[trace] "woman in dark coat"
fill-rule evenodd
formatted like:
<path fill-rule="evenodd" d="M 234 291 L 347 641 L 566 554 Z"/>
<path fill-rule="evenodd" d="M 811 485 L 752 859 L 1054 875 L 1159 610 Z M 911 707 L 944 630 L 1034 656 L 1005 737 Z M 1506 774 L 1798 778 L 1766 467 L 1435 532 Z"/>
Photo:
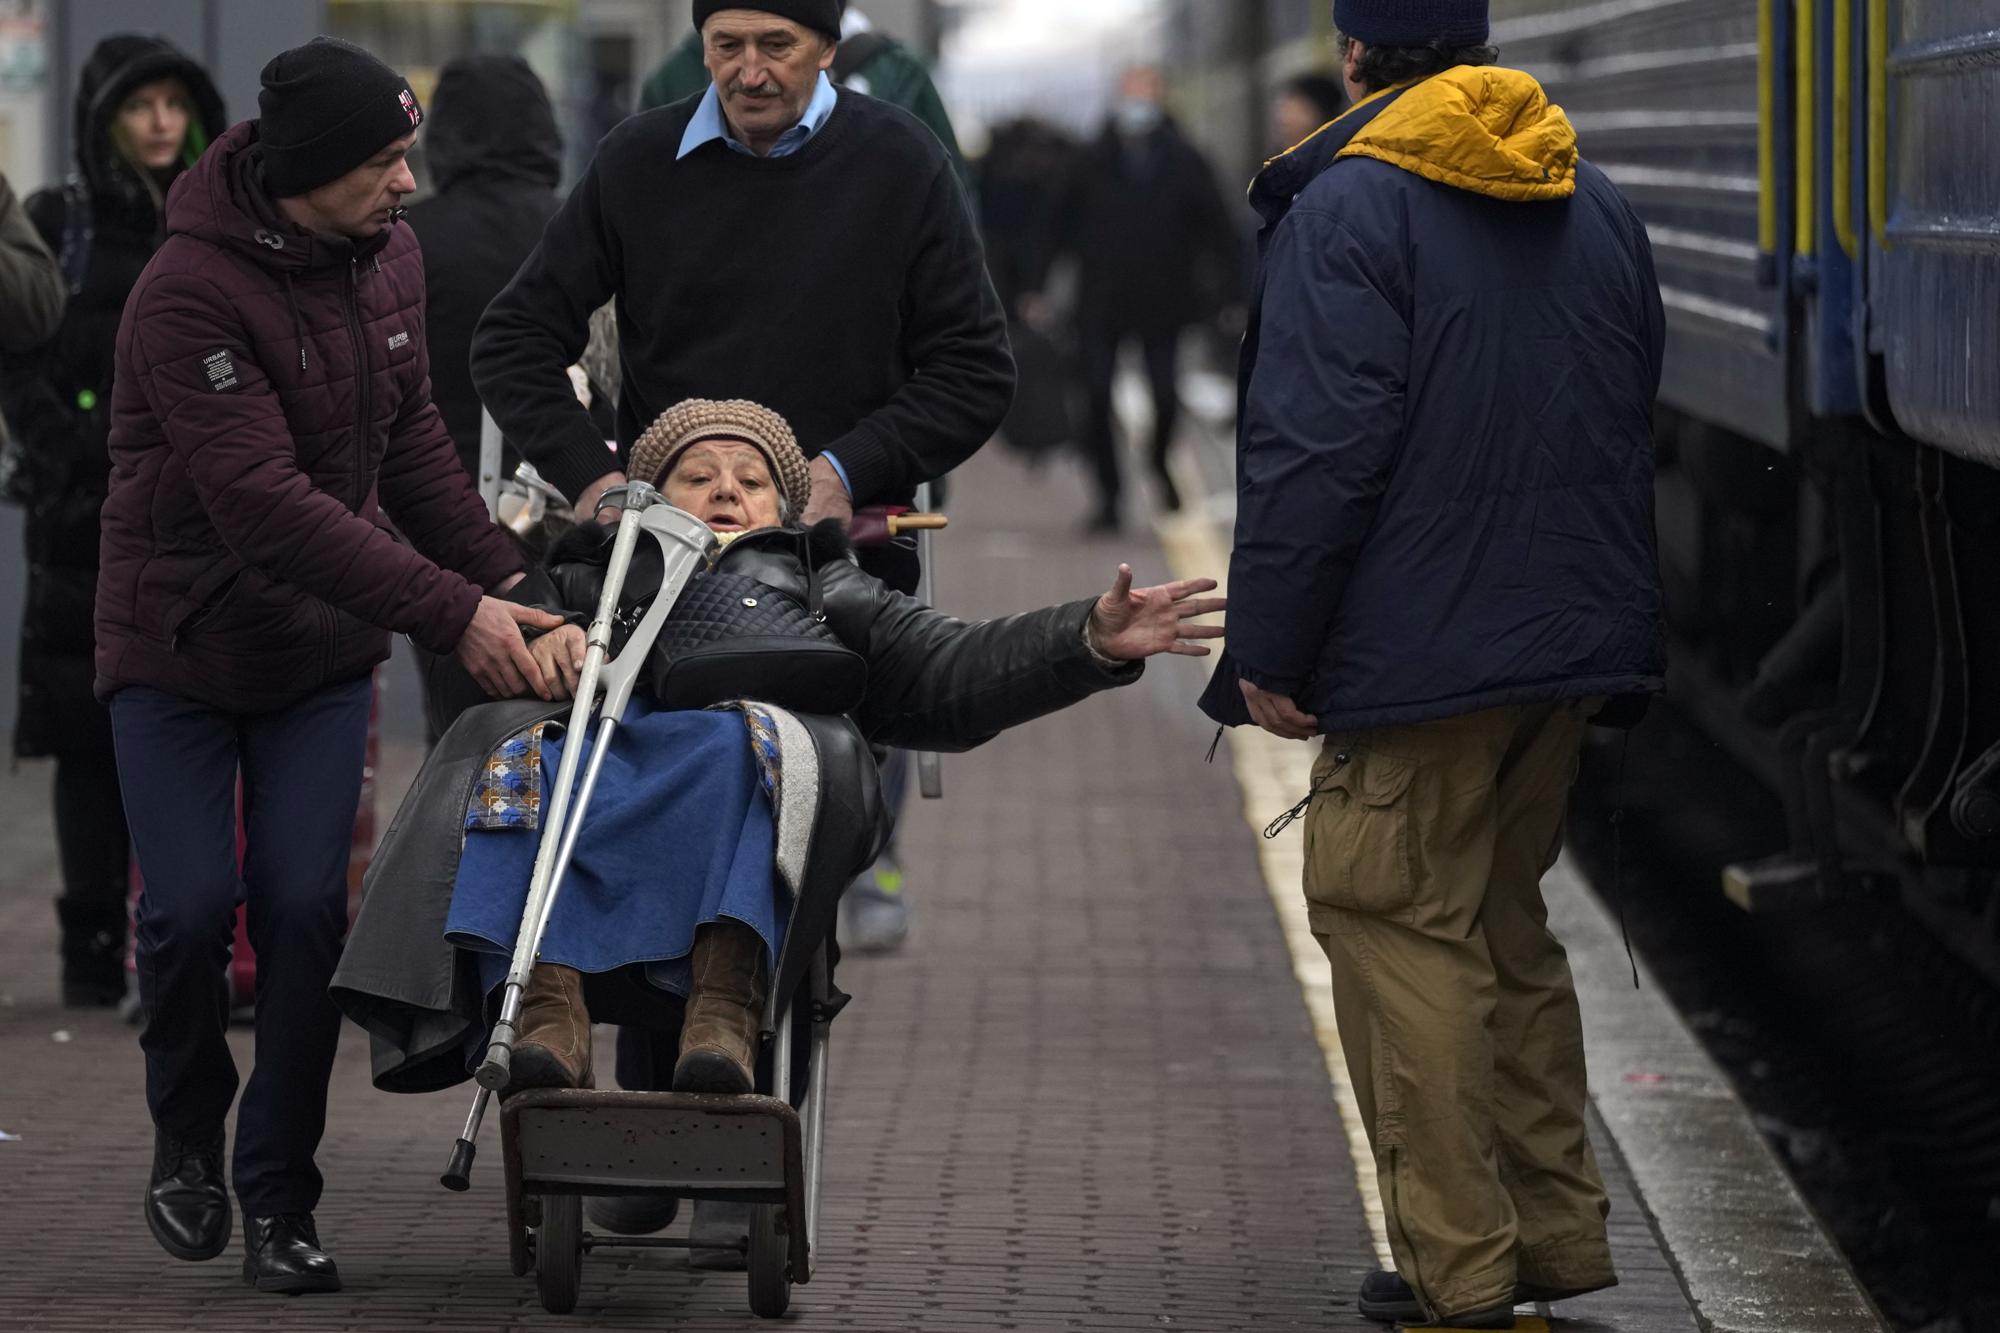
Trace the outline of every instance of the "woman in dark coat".
<path fill-rule="evenodd" d="M 164 235 L 164 199 L 173 182 L 225 127 L 223 105 L 203 68 L 161 39 L 119 34 L 99 42 L 80 74 L 75 112 L 76 176 L 25 201 L 28 215 L 61 263 L 70 292 L 66 313 L 53 338 L 27 354 L 0 357 L 0 407 L 16 437 L 20 470 L 10 481 L 10 497 L 25 503 L 28 584 L 20 653 L 20 698 L 13 743 L 17 758 L 56 758 L 54 811 L 64 890 L 56 903 L 62 926 L 63 998 L 68 1005 L 113 1005 L 123 997 L 128 843 L 107 710 L 92 697 L 93 607 L 99 548 L 98 515 L 109 486 L 107 451 L 115 338 L 127 297 Z"/>
<path fill-rule="evenodd" d="M 547 92 L 528 64 L 517 56 L 474 55 L 454 59 L 441 70 L 422 144 L 436 193 L 411 207 L 406 221 L 424 247 L 432 396 L 469 475 L 478 476 L 481 405 L 471 379 L 470 354 L 473 333 L 488 304 L 505 287 L 534 248 L 559 203 L 562 141 Z M 512 475 L 519 453 L 509 449 L 502 475 Z"/>
<path fill-rule="evenodd" d="M 756 404 L 689 401 L 669 411 L 634 444 L 630 473 L 706 524 L 725 545 L 679 595 L 650 663 L 651 699 L 633 703 L 612 745 L 529 984 L 508 1089 L 591 1084 L 590 1012 L 618 981 L 620 1022 L 631 1021 L 629 981 L 686 997 L 674 1090 L 736 1094 L 750 1089 L 759 1016 L 767 994 L 788 994 L 793 961 L 823 937 L 842 886 L 872 858 L 885 831 L 869 744 L 959 750 L 1138 677 L 1141 660 L 1160 653 L 1200 656 L 1221 627 L 1189 623 L 1224 608 L 1206 579 L 1135 590 L 1127 567 L 1104 596 L 988 622 L 964 623 L 892 590 L 858 567 L 838 525 L 796 526 L 811 489 L 807 463 L 783 419 Z M 332 988 L 337 1003 L 377 1035 L 377 1085 L 416 1091 L 459 1079 L 482 1030 L 482 1002 L 498 980 L 520 924 L 543 789 L 561 743 L 544 723 L 568 714 L 528 700 L 466 712 L 444 735 L 371 868 L 367 895 Z M 610 535 L 589 525 L 511 594 L 581 618 L 599 599 Z M 571 623 L 530 645 L 547 680 L 574 689 L 584 653 L 583 629 Z M 688 642 L 725 623 L 731 658 L 705 680 L 690 678 Z M 660 562 L 635 556 L 622 604 L 636 616 L 659 588 Z M 797 796 L 818 806 L 791 831 Z"/>

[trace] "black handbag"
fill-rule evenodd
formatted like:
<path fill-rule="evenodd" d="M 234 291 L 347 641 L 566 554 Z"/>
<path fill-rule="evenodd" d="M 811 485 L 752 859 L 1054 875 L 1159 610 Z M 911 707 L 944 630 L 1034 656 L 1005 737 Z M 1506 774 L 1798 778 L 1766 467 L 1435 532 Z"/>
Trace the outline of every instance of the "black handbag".
<path fill-rule="evenodd" d="M 824 621 L 817 570 L 809 573 L 807 604 L 754 578 L 718 571 L 698 575 L 688 583 L 662 625 L 647 663 L 647 678 L 654 701 L 669 709 L 698 709 L 741 699 L 763 701 L 797 712 L 838 715 L 858 709 L 867 689 L 867 660 L 841 642 Z"/>

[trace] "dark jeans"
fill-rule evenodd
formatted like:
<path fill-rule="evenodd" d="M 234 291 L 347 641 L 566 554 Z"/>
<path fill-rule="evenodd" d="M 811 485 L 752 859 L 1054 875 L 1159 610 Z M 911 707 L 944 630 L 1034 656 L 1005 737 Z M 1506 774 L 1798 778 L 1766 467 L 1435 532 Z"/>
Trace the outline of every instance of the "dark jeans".
<path fill-rule="evenodd" d="M 1177 428 L 1180 405 L 1178 395 L 1178 350 L 1182 327 L 1174 325 L 1130 329 L 1114 323 L 1086 322 L 1081 330 L 1079 352 L 1087 399 L 1087 412 L 1082 441 L 1086 458 L 1095 470 L 1100 514 L 1115 515 L 1123 488 L 1113 400 L 1113 387 L 1119 350 L 1128 339 L 1136 339 L 1140 345 L 1154 406 L 1154 428 L 1150 462 L 1156 474 L 1165 477 L 1167 456 Z"/>
<path fill-rule="evenodd" d="M 327 992 L 347 928 L 347 868 L 365 756 L 372 681 L 365 678 L 321 691 L 277 713 L 238 715 L 141 686 L 121 690 L 111 704 L 119 772 L 144 887 L 138 911 L 137 950 L 149 1108 L 158 1129 L 175 1138 L 200 1142 L 220 1136 L 239 1078 L 226 1041 L 229 995 L 226 976 L 238 899 L 247 899 L 249 936 L 257 956 L 255 1062 L 239 1110 L 234 1156 L 235 1189 L 247 1216 L 312 1211 L 323 1183 L 313 1158 L 324 1128 L 327 1090 L 341 1019 Z M 246 845 L 240 876 L 236 856 L 235 789 L 240 768 Z"/>
<path fill-rule="evenodd" d="M 53 814 L 65 899 L 96 912 L 123 917 L 129 876 L 129 838 L 114 754 L 107 752 L 58 756 L 53 783 Z M 116 934 L 122 939 L 122 924 Z"/>

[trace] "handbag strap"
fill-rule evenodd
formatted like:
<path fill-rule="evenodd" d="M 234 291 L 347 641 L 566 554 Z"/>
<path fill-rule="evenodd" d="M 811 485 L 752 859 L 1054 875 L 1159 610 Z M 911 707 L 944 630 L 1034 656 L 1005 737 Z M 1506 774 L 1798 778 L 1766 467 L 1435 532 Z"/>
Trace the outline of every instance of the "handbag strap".
<path fill-rule="evenodd" d="M 800 539 L 801 550 L 807 574 L 807 611 L 816 623 L 824 624 L 826 620 L 824 605 L 824 592 L 818 566 L 813 557 L 810 534 L 803 534 Z"/>

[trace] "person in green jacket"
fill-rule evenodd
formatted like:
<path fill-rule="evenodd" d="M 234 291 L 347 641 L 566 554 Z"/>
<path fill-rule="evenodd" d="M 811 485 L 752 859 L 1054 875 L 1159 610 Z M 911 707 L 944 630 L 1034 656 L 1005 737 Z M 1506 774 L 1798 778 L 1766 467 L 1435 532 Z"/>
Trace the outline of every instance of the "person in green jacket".
<path fill-rule="evenodd" d="M 4 175 L 0 175 L 0 351 L 27 352 L 51 335 L 59 325 L 65 303 L 66 287 L 56 260 L 42 240 Z"/>
<path fill-rule="evenodd" d="M 841 49 L 830 72 L 835 82 L 907 110 L 934 132 L 953 159 L 962 182 L 971 190 L 972 178 L 948 114 L 922 58 L 908 47 L 876 29 L 857 8 L 844 6 Z M 680 47 L 654 71 L 643 86 L 638 109 L 643 113 L 703 93 L 711 82 L 704 64 L 701 34 L 694 30 Z"/>

